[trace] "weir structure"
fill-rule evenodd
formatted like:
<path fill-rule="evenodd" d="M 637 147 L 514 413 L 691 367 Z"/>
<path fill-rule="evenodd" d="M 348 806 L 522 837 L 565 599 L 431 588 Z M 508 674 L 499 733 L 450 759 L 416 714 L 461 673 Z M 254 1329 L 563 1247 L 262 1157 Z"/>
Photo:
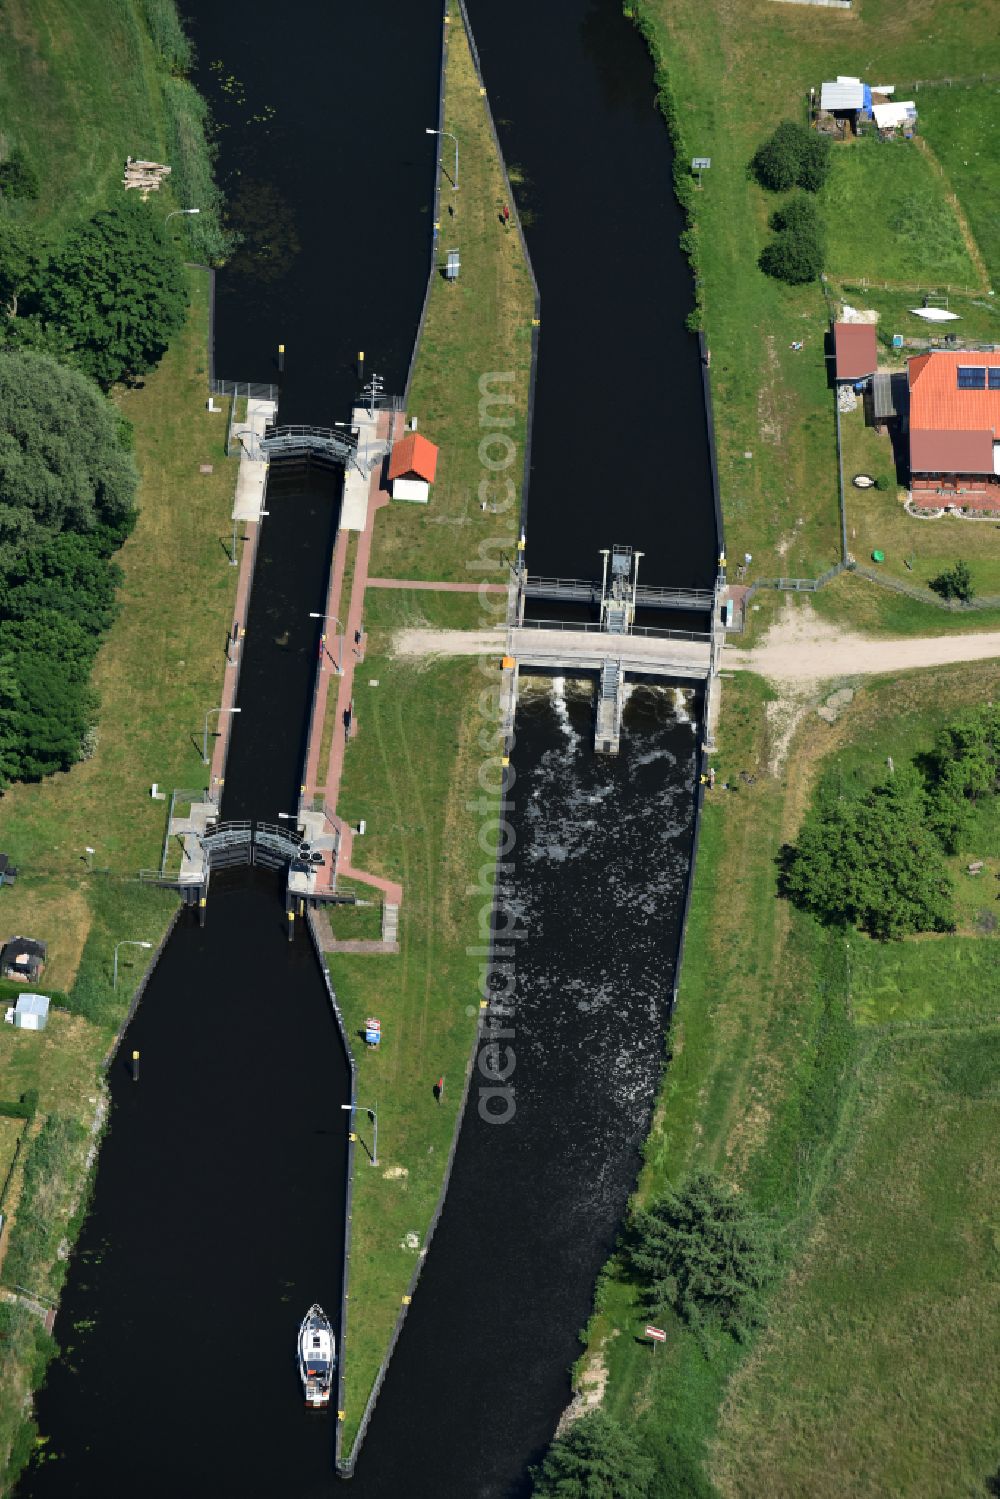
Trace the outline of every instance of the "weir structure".
<path fill-rule="evenodd" d="M 597 753 L 615 755 L 619 751 L 626 677 L 705 682 L 706 751 L 713 751 L 720 663 L 724 638 L 723 601 L 727 586 L 724 554 L 720 555 L 714 589 L 645 588 L 638 585 L 638 567 L 643 554 L 621 544 L 602 551 L 603 567 L 600 585 L 594 580 L 532 577 L 524 564 L 525 540 L 523 533 L 509 582 L 506 649 L 502 664 L 503 728 L 508 746 L 513 734 L 520 668 L 527 667 L 568 674 L 597 674 L 594 747 Z M 525 618 L 528 600 L 599 605 L 599 621 L 585 622 Z M 708 629 L 697 630 L 664 629 L 635 624 L 640 609 L 681 610 L 707 616 Z"/>

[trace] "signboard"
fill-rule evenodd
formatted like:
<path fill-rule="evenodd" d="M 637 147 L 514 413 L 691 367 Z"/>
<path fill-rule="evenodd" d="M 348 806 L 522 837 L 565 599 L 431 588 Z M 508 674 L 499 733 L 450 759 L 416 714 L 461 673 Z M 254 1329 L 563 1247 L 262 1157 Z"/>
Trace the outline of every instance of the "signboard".
<path fill-rule="evenodd" d="M 365 1040 L 367 1045 L 372 1046 L 379 1046 L 381 1038 L 381 1027 L 380 1020 L 373 1017 L 368 1017 L 365 1023 Z"/>
<path fill-rule="evenodd" d="M 692 170 L 697 171 L 708 170 L 711 166 L 711 158 L 705 157 L 694 157 L 691 163 Z"/>
<path fill-rule="evenodd" d="M 651 1326 L 645 1326 L 645 1335 L 655 1342 L 662 1342 L 666 1340 L 666 1334 L 664 1330 Z"/>

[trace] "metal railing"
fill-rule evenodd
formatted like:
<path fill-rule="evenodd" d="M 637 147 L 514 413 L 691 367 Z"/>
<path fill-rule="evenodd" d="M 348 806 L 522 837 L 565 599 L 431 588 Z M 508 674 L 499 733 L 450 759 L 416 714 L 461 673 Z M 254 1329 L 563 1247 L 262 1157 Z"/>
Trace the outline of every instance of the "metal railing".
<path fill-rule="evenodd" d="M 601 584 L 596 580 L 545 577 L 528 574 L 523 585 L 526 598 L 554 601 L 578 601 L 596 603 L 601 599 Z M 708 612 L 714 605 L 714 590 L 671 588 L 656 586 L 638 585 L 635 590 L 635 608 L 674 609 Z"/>
<path fill-rule="evenodd" d="M 268 426 L 259 446 L 268 458 L 307 453 L 316 453 L 329 458 L 338 463 L 351 463 L 357 454 L 357 438 L 350 430 L 304 425 Z"/>
<path fill-rule="evenodd" d="M 633 625 L 626 636 L 617 635 L 613 637 L 616 651 L 622 650 L 622 641 L 634 636 L 691 641 L 702 643 L 711 643 L 711 634 L 706 632 L 666 629 Z M 517 629 L 560 631 L 575 633 L 586 633 L 608 637 L 608 632 L 604 631 L 600 623 L 526 619 Z"/>

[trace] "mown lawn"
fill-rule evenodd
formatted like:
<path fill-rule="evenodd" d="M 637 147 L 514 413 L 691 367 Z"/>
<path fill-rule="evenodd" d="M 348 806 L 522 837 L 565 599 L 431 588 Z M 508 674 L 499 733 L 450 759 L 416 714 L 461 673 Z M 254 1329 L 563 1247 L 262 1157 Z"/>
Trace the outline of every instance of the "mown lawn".
<path fill-rule="evenodd" d="M 947 173 L 962 205 L 995 285 L 1000 278 L 1000 196 L 997 191 L 1000 178 L 1000 87 L 993 83 L 964 87 L 922 88 L 919 93 L 920 127 Z"/>
<path fill-rule="evenodd" d="M 380 513 L 375 530 L 370 570 L 372 576 L 460 581 L 505 580 L 498 552 L 511 553 L 518 532 L 534 304 L 532 287 L 516 231 L 504 228 L 499 216 L 507 195 L 459 13 L 453 8 L 450 22 L 445 125 L 461 142 L 460 191 L 451 191 L 449 140 L 442 158 L 440 264 L 448 247 L 461 246 L 461 275 L 454 284 L 435 276 L 409 403 L 409 414 L 417 417 L 420 431 L 441 447 L 437 475 L 428 507 L 396 502 Z M 481 462 L 478 451 L 482 435 L 501 429 L 516 444 L 516 458 L 500 477 L 514 481 L 517 498 L 503 513 L 482 512 L 479 482 L 490 480 L 488 504 L 505 499 L 505 486 Z M 489 406 L 480 422 L 480 378 L 492 374 L 512 375 L 509 381 L 493 381 L 492 393 L 513 395 L 511 404 Z M 482 542 L 494 543 L 483 555 L 491 565 L 476 568 Z M 491 410 L 505 419 L 502 428 L 490 421 Z"/>
<path fill-rule="evenodd" d="M 399 955 L 329 955 L 328 964 L 358 1063 L 358 1102 L 379 1111 L 379 1167 L 368 1162 L 373 1133 L 367 1116 L 359 1113 L 353 1209 L 349 1323 L 345 1347 L 345 1455 L 351 1444 L 438 1200 L 479 1013 L 479 960 L 468 952 L 479 944 L 478 919 L 485 896 L 475 892 L 481 865 L 492 863 L 476 838 L 492 847 L 489 799 L 482 815 L 468 808 L 484 797 L 476 774 L 486 754 L 479 744 L 478 694 L 485 684 L 474 659 L 415 663 L 370 653 L 364 669 L 380 686 L 357 688 L 358 735 L 348 750 L 338 811 L 351 823 L 366 819 L 366 835 L 354 843 L 354 859 L 363 869 L 403 883 Z M 382 1040 L 378 1051 L 367 1050 L 360 1036 L 368 1014 L 382 1020 Z M 443 1101 L 437 1102 L 433 1088 L 442 1074 L 446 1080 Z M 332 923 L 339 936 L 342 923 L 335 912 Z"/>
<path fill-rule="evenodd" d="M 1000 609 L 995 608 L 951 610 L 898 593 L 856 575 L 844 574 L 808 598 L 817 614 L 850 630 L 870 634 L 931 636 L 945 634 L 991 631 L 1000 628 Z"/>
<path fill-rule="evenodd" d="M 832 150 L 830 177 L 819 198 L 828 240 L 827 269 L 834 278 L 858 277 L 915 283 L 930 289 L 950 282 L 972 290 L 979 280 L 963 241 L 957 218 L 946 198 L 946 185 L 914 143 L 902 141 L 883 143 L 870 136 L 849 144 L 837 143 Z"/>

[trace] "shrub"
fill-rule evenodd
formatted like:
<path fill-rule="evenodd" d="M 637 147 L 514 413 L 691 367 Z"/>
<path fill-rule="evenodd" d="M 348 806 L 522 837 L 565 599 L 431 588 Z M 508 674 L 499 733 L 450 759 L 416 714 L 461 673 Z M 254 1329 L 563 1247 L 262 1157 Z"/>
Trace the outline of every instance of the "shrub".
<path fill-rule="evenodd" d="M 968 603 L 974 599 L 975 593 L 968 564 L 960 559 L 951 569 L 947 569 L 931 580 L 929 586 L 943 598 Z"/>
<path fill-rule="evenodd" d="M 671 1188 L 648 1210 L 639 1210 L 632 1220 L 628 1259 L 643 1288 L 645 1304 L 652 1314 L 670 1308 L 697 1330 L 713 1320 L 741 1341 L 762 1318 L 763 1294 L 776 1269 L 772 1228 L 733 1188 L 708 1172 L 697 1172 L 675 1189 Z"/>
<path fill-rule="evenodd" d="M 793 121 L 785 121 L 778 126 L 771 136 L 758 147 L 750 163 L 750 171 L 763 188 L 775 192 L 784 192 L 797 185 L 813 193 L 823 185 L 829 172 L 830 158 L 830 143 L 828 139 Z"/>
<path fill-rule="evenodd" d="M 817 279 L 822 271 L 824 259 L 823 247 L 818 238 L 807 235 L 799 235 L 786 230 L 775 236 L 763 249 L 758 262 L 760 269 L 767 275 L 790 284 L 803 284 Z"/>
<path fill-rule="evenodd" d="M 796 846 L 783 850 L 782 893 L 826 923 L 835 926 L 854 924 L 881 940 L 899 938 L 912 932 L 954 930 L 953 891 L 940 846 L 930 826 L 928 798 L 922 783 L 912 770 L 903 768 L 859 798 L 824 792 L 807 815 Z"/>
<path fill-rule="evenodd" d="M 894 481 L 891 476 L 884 473 L 879 473 L 875 478 L 875 489 L 882 492 L 888 492 L 893 486 Z"/>
<path fill-rule="evenodd" d="M 534 1472 L 533 1499 L 576 1499 L 591 1495 L 606 1499 L 654 1499 L 654 1468 L 631 1430 L 626 1431 L 610 1416 L 599 1410 L 574 1422 L 565 1434 L 553 1443 L 540 1469 Z"/>
<path fill-rule="evenodd" d="M 114 208 L 102 211 L 72 233 L 53 253 L 48 266 L 25 301 L 25 311 L 61 329 L 74 353 L 77 364 L 105 388 L 154 368 L 186 316 L 187 286 L 181 265 L 166 234 L 159 210 L 130 196 Z"/>
<path fill-rule="evenodd" d="M 12 200 L 37 198 L 39 190 L 39 180 L 36 172 L 20 150 L 15 148 L 4 162 L 0 162 L 0 196 Z"/>

